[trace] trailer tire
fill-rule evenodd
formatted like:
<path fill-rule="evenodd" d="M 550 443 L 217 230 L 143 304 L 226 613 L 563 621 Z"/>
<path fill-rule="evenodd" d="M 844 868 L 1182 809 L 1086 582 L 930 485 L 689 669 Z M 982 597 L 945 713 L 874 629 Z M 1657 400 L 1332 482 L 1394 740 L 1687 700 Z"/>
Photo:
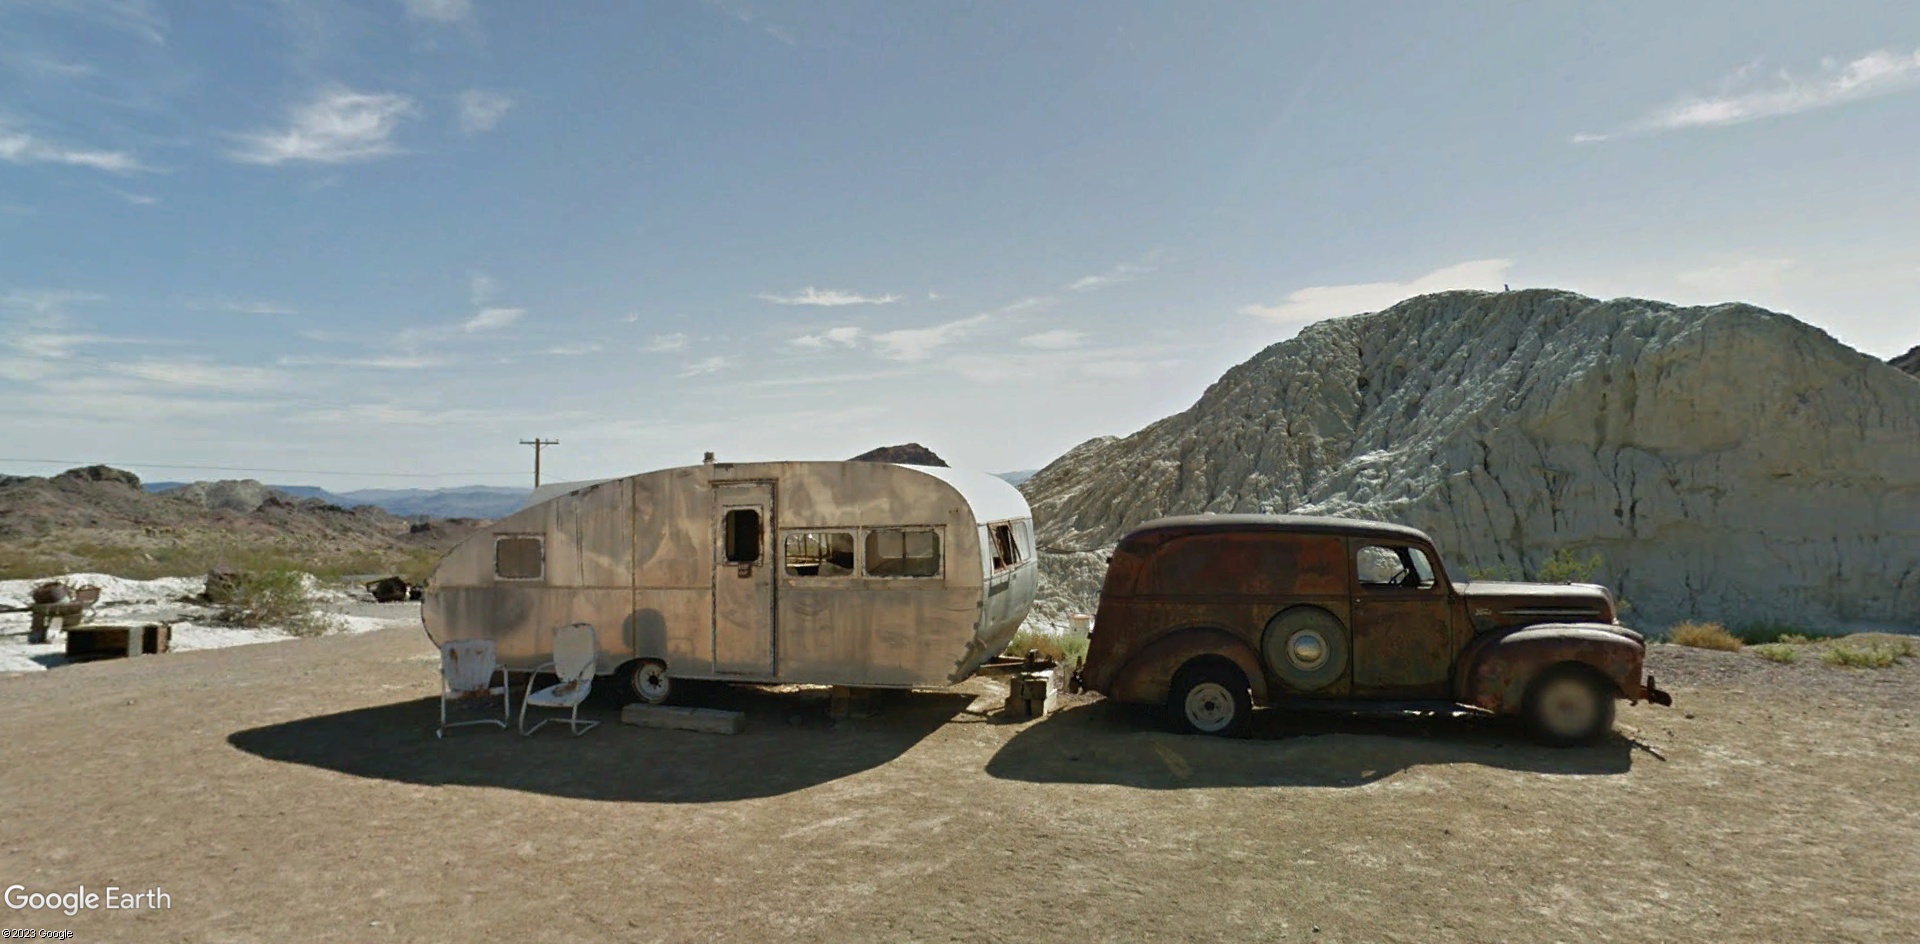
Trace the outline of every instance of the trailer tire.
<path fill-rule="evenodd" d="M 664 663 L 658 660 L 646 659 L 630 663 L 624 675 L 625 686 L 630 696 L 646 704 L 664 704 L 673 697 L 673 682 Z"/>

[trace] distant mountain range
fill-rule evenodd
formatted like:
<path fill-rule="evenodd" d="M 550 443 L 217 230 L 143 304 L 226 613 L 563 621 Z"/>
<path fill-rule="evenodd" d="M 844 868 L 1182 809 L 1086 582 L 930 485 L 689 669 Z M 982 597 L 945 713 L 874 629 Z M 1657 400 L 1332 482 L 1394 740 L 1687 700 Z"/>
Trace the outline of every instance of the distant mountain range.
<path fill-rule="evenodd" d="M 270 489 L 298 498 L 314 498 L 346 509 L 369 504 L 401 517 L 470 518 L 498 519 L 512 513 L 524 505 L 531 489 L 510 487 L 468 486 L 433 489 L 360 489 L 337 493 L 313 486 L 269 485 Z M 146 491 L 158 493 L 187 487 L 196 483 L 170 482 L 151 482 L 144 485 Z"/>

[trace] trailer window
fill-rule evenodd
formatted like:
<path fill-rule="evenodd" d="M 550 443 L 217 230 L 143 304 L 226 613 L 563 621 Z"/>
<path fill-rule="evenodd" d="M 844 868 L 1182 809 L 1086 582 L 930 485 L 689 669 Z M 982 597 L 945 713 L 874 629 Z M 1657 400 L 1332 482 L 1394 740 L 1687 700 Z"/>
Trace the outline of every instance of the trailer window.
<path fill-rule="evenodd" d="M 723 520 L 725 562 L 734 564 L 757 563 L 761 557 L 761 518 L 759 510 L 754 508 L 739 508 L 726 511 Z"/>
<path fill-rule="evenodd" d="M 1022 559 L 1016 543 L 1012 526 L 1004 523 L 993 525 L 991 530 L 993 549 L 993 569 L 997 572 L 1017 564 Z"/>
<path fill-rule="evenodd" d="M 540 579 L 543 575 L 544 556 L 543 539 L 537 536 L 509 536 L 496 539 L 495 577 L 507 579 Z"/>
<path fill-rule="evenodd" d="M 855 544 L 852 532 L 838 531 L 821 532 L 792 532 L 785 535 L 783 552 L 785 571 L 789 576 L 806 577 L 828 577 L 847 576 L 854 573 Z"/>
<path fill-rule="evenodd" d="M 865 542 L 866 572 L 869 577 L 938 577 L 941 572 L 941 554 L 939 534 L 931 529 L 876 529 L 867 532 Z"/>

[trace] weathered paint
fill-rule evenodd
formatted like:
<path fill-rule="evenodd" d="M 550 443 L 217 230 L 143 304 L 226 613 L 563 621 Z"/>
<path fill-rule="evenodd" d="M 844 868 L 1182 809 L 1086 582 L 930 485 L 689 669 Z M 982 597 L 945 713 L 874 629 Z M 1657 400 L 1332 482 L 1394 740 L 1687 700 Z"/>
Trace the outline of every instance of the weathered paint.
<path fill-rule="evenodd" d="M 707 465 L 664 470 L 590 484 L 505 517 L 450 551 L 430 579 L 421 604 L 431 639 L 494 638 L 500 664 L 522 672 L 550 658 L 553 629 L 578 621 L 595 626 L 603 675 L 635 659 L 659 659 L 674 677 L 867 686 L 941 685 L 962 680 L 1006 646 L 1031 606 L 1037 586 L 1030 516 L 1017 490 L 984 474 L 866 462 L 790 462 Z M 936 527 L 942 536 L 943 572 L 936 578 L 789 576 L 783 565 L 783 535 L 792 532 L 907 527 Z M 761 554 L 748 576 L 726 561 L 717 529 L 727 503 L 764 501 Z M 545 566 L 540 579 L 516 580 L 494 576 L 493 542 L 501 535 L 535 535 L 545 540 Z M 982 526 L 1011 520 L 1024 543 L 1021 562 L 994 574 L 980 546 Z M 748 604 L 716 623 L 717 587 L 732 595 L 744 584 L 753 584 Z M 980 506 L 1019 517 L 979 518 Z"/>
<path fill-rule="evenodd" d="M 1588 666 L 1610 681 L 1622 698 L 1665 698 L 1643 679 L 1644 639 L 1616 623 L 1612 594 L 1598 586 L 1489 583 L 1452 584 L 1430 538 L 1415 529 L 1373 522 L 1287 516 L 1198 516 L 1153 521 L 1124 537 L 1111 556 L 1085 664 L 1076 682 L 1121 702 L 1163 703 L 1175 674 L 1191 659 L 1213 655 L 1227 658 L 1246 672 L 1256 701 L 1447 701 L 1498 712 L 1520 711 L 1529 682 L 1547 668 L 1570 661 Z M 1298 605 L 1322 608 L 1347 632 L 1348 665 L 1343 679 L 1310 692 L 1296 691 L 1261 658 L 1263 630 L 1278 613 Z M 1409 577 L 1409 585 L 1362 584 L 1353 562 L 1362 547 L 1418 551 L 1432 567 L 1432 583 Z"/>

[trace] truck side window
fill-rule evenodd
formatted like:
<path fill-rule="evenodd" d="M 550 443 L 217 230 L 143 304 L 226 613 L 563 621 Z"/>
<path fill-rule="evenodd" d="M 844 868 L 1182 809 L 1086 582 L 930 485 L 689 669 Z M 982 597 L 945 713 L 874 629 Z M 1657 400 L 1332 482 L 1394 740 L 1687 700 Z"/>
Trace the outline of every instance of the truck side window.
<path fill-rule="evenodd" d="M 752 508 L 727 509 L 724 516 L 723 525 L 726 562 L 736 564 L 759 562 L 761 555 L 761 527 L 759 510 Z"/>
<path fill-rule="evenodd" d="M 1432 564 L 1418 548 L 1371 545 L 1360 548 L 1356 560 L 1356 575 L 1362 588 L 1383 589 L 1430 589 L 1436 583 Z"/>

